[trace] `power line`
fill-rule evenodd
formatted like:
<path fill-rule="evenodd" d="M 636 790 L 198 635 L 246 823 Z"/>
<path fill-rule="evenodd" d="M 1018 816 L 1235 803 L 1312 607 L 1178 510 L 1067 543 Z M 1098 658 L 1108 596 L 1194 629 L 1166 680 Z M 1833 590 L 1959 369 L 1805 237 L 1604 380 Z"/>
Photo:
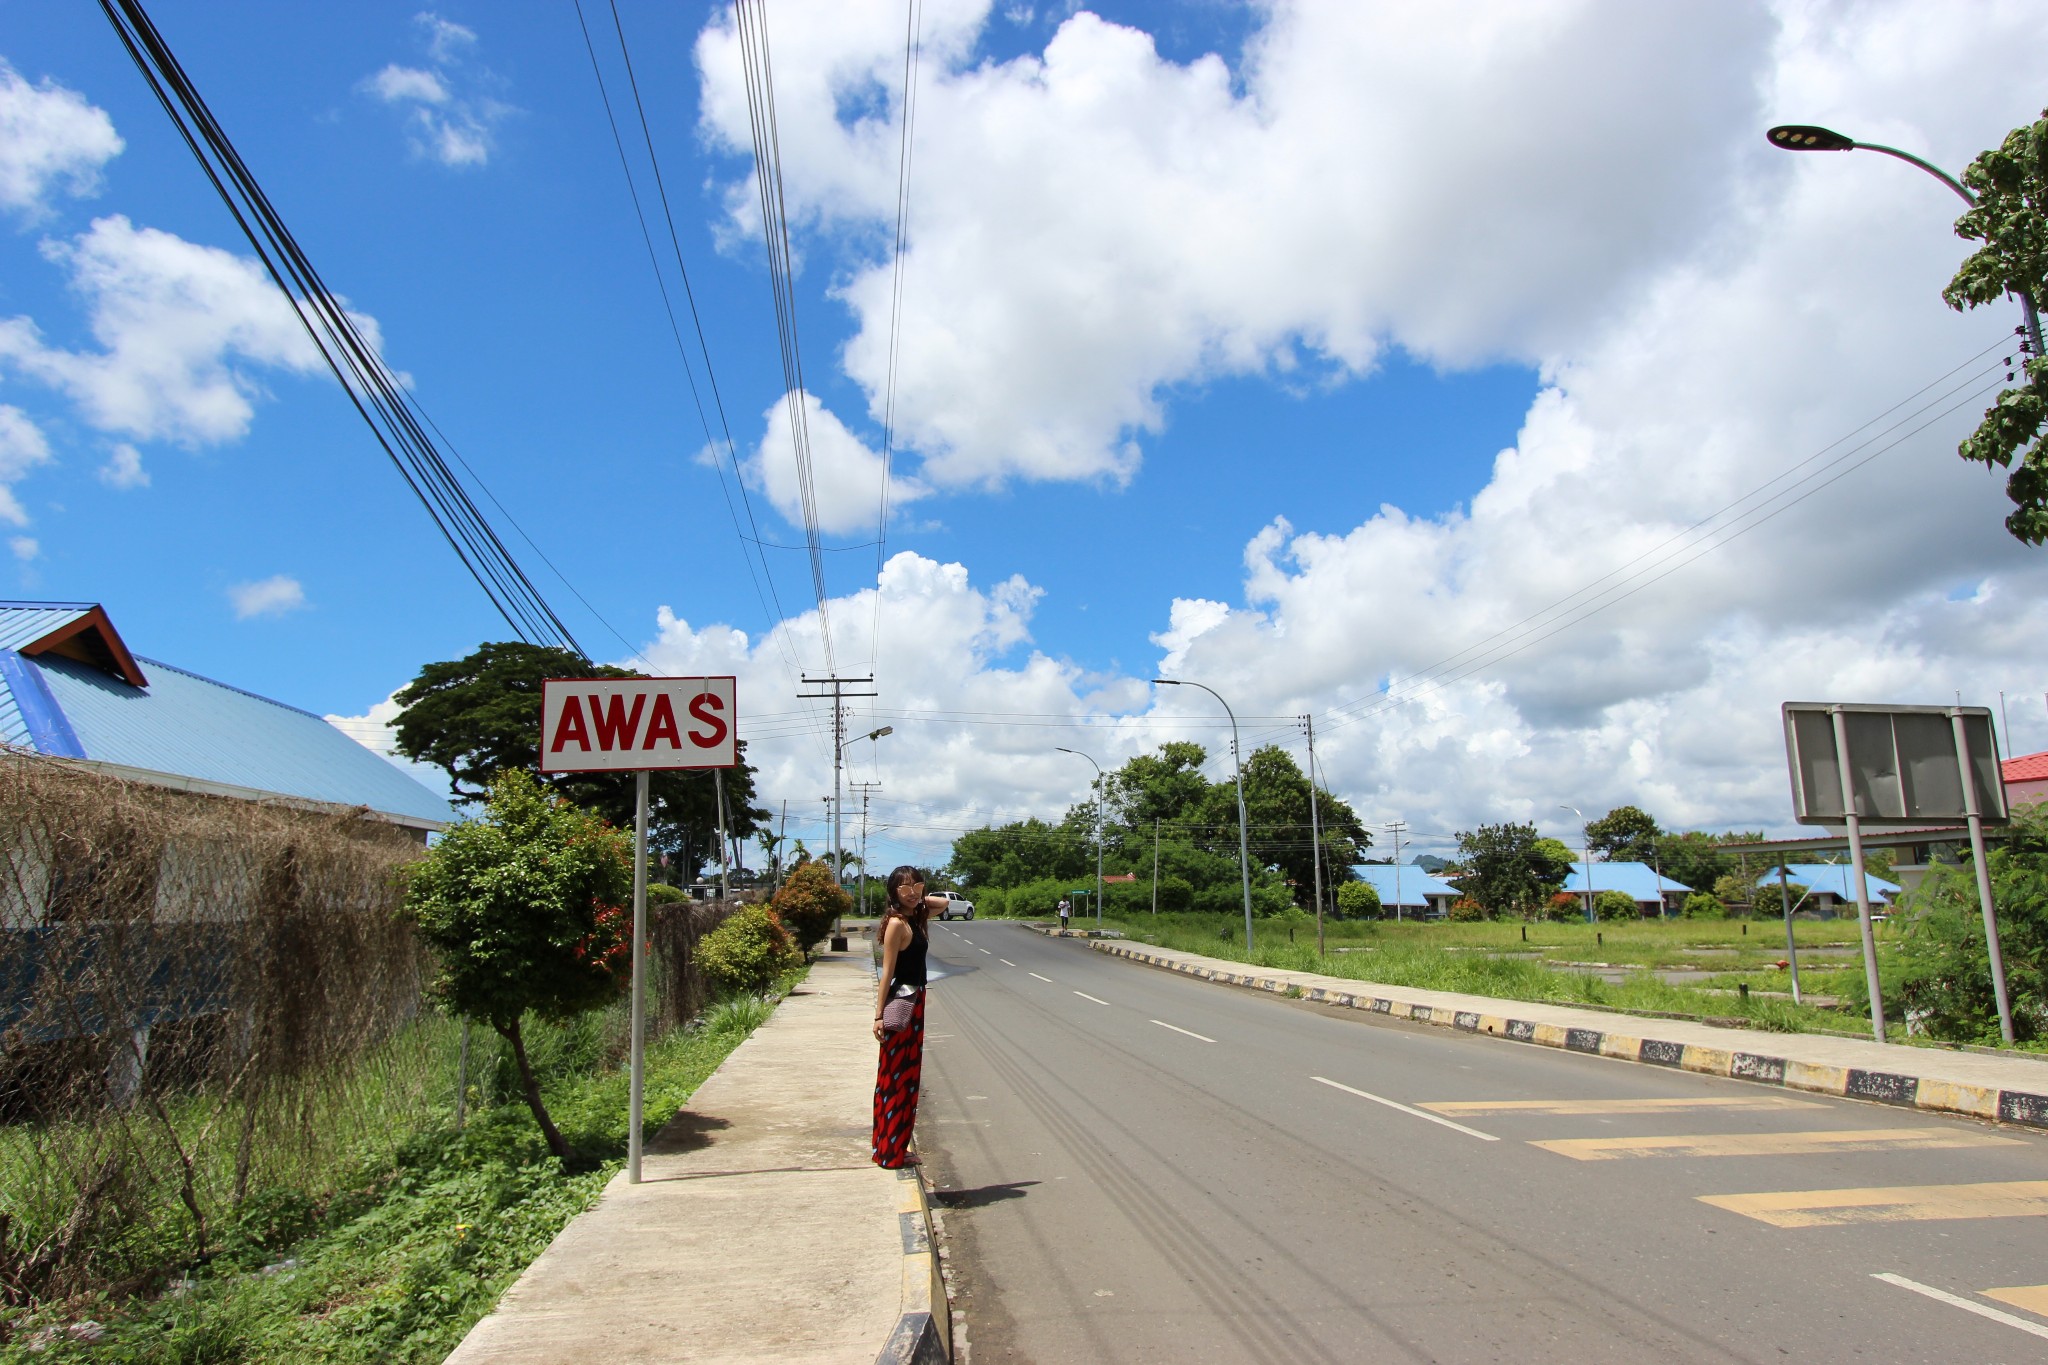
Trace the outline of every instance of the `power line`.
<path fill-rule="evenodd" d="M 917 72 L 921 51 L 921 0 L 906 0 L 905 59 L 899 135 L 899 169 L 893 249 L 890 318 L 885 386 L 879 510 L 876 540 L 876 587 L 871 626 L 870 653 L 872 666 L 879 648 L 881 607 L 880 580 L 886 557 L 901 328 L 909 207 L 909 189 L 915 119 Z"/>
<path fill-rule="evenodd" d="M 274 283 L 286 297 L 305 332 L 396 469 L 425 508 L 450 547 L 510 627 L 523 641 L 560 646 L 587 658 L 576 639 L 503 544 L 427 433 L 425 416 L 320 277 L 138 0 L 100 0 L 101 8 L 134 63 Z"/>

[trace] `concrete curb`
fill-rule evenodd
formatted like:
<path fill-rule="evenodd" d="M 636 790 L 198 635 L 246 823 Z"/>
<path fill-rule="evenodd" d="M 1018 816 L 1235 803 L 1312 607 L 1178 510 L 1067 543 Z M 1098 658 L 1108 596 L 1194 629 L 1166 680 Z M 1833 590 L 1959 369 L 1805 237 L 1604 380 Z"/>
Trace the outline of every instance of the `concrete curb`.
<path fill-rule="evenodd" d="M 907 1167 L 898 1172 L 901 1192 L 899 1209 L 903 1254 L 900 1318 L 877 1358 L 877 1365 L 948 1365 L 951 1359 L 950 1310 L 932 1233 L 930 1208 L 919 1168 Z"/>
<path fill-rule="evenodd" d="M 1256 972 L 1222 970 L 1169 956 L 1140 943 L 1095 941 L 1092 950 L 1209 981 L 1267 991 L 1537 1045 L 1807 1091 L 2048 1129 L 2048 1095 L 1894 1072 L 1812 1063 L 1744 1050 L 1717 1048 L 1613 1031 L 1563 1026 L 1511 1017 L 1518 1002 L 1494 1001 L 1500 1012 L 1449 1010 L 1390 993 L 1399 989 L 1361 981 L 1359 991 L 1341 991 Z"/>

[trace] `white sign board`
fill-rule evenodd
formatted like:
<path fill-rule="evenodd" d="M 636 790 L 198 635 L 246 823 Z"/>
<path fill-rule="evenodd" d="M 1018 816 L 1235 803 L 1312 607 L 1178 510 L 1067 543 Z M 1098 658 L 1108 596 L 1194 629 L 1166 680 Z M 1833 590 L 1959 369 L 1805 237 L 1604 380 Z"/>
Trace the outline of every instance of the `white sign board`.
<path fill-rule="evenodd" d="M 548 679 L 543 682 L 540 770 L 546 773 L 724 768 L 737 765 L 735 678 L 728 676 L 703 678 Z"/>
<path fill-rule="evenodd" d="M 1843 764 L 1837 738 L 1837 719 L 1846 741 L 1848 778 L 1855 812 L 1866 826 L 1954 824 L 1974 813 L 1990 824 L 2008 820 L 1990 711 L 1983 707 L 1895 706 L 1785 702 L 1783 709 L 1795 818 L 1801 824 L 1842 825 L 1851 803 L 1845 799 Z M 1966 800 L 1964 784 L 1966 773 L 1973 789 Z"/>

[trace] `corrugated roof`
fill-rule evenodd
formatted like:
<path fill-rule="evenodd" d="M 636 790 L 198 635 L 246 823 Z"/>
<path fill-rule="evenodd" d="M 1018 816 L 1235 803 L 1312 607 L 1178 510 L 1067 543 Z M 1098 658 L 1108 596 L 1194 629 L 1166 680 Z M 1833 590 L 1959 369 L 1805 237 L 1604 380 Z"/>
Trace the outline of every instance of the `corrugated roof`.
<path fill-rule="evenodd" d="M 1650 865 L 1637 861 L 1594 862 L 1592 885 L 1594 891 L 1622 890 L 1640 903 L 1653 903 L 1660 899 L 1659 892 L 1686 893 L 1694 889 L 1670 879 L 1660 877 Z M 1573 863 L 1573 871 L 1566 879 L 1561 889 L 1566 892 L 1583 895 L 1586 889 L 1586 862 Z"/>
<path fill-rule="evenodd" d="M 1785 872 L 1789 881 L 1806 887 L 1814 893 L 1828 893 L 1844 901 L 1855 901 L 1855 890 L 1851 883 L 1849 864 L 1785 864 Z M 1889 899 L 1903 891 L 1901 885 L 1873 875 L 1865 875 L 1869 895 Z M 1760 888 L 1777 885 L 1778 873 L 1775 867 L 1757 880 L 1756 885 Z"/>
<path fill-rule="evenodd" d="M 318 716 L 150 659 L 150 686 L 140 689 L 76 660 L 48 655 L 21 662 L 38 672 L 77 737 L 87 761 L 297 799 L 348 806 L 361 805 L 411 823 L 446 824 L 455 818 L 447 802 Z"/>
<path fill-rule="evenodd" d="M 1414 865 L 1401 865 L 1398 870 L 1399 903 L 1404 906 L 1427 908 L 1429 896 L 1458 896 L 1458 888 Z M 1396 904 L 1396 866 L 1388 864 L 1358 864 L 1351 869 L 1362 880 L 1372 884 L 1378 893 L 1383 906 L 1390 907 Z"/>
<path fill-rule="evenodd" d="M 2006 759 L 2001 766 L 2003 783 L 2008 784 L 2026 781 L 2048 780 L 2048 750 L 2038 753 Z"/>
<path fill-rule="evenodd" d="M 89 615 L 97 604 L 85 603 L 43 603 L 12 601 L 0 601 L 0 648 L 18 650 Z"/>

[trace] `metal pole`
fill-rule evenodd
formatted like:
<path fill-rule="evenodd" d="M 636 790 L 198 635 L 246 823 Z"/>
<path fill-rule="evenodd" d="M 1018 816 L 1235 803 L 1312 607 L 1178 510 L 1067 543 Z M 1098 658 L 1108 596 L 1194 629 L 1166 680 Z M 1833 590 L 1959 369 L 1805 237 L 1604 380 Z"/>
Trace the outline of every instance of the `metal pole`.
<path fill-rule="evenodd" d="M 1855 795 L 1844 713 L 1836 709 L 1831 715 L 1838 759 L 1838 774 L 1854 876 L 1867 988 L 1870 1002 L 1872 1031 L 1875 1041 L 1885 1044 L 1886 1038 L 1881 988 L 1866 877 L 1859 813 L 1855 810 Z"/>
<path fill-rule="evenodd" d="M 458 1080 L 454 1119 L 456 1131 L 460 1133 L 464 1129 L 466 1114 L 466 1093 L 468 1080 L 471 1024 L 465 1016 L 462 1022 L 458 1066 Z"/>
<path fill-rule="evenodd" d="M 721 872 L 721 901 L 730 901 L 730 888 L 729 871 L 730 863 L 722 769 L 713 769 L 717 809 Z"/>
<path fill-rule="evenodd" d="M 1159 836 L 1160 822 L 1159 818 L 1155 816 L 1155 851 L 1152 884 L 1152 913 L 1155 917 L 1157 913 L 1159 866 Z"/>
<path fill-rule="evenodd" d="M 646 769 L 636 772 L 635 846 L 633 894 L 633 928 L 631 990 L 628 1183 L 638 1184 L 641 1180 L 645 1024 L 646 866 L 649 775 Z"/>
<path fill-rule="evenodd" d="M 1401 837 L 1405 830 L 1405 821 L 1396 821 L 1388 827 L 1393 834 L 1395 842 L 1394 859 L 1397 923 L 1403 920 L 1401 881 Z"/>
<path fill-rule="evenodd" d="M 1994 902 L 1980 810 L 1976 798 L 1976 781 L 1969 760 L 1966 730 L 1960 710 L 1950 713 L 1972 850 L 1976 881 L 1985 933 L 2002 1041 L 2008 1045 L 2015 1042 L 2001 945 L 1994 913 Z"/>
<path fill-rule="evenodd" d="M 1317 925 L 1317 946 L 1319 958 L 1325 955 L 1323 888 L 1321 870 L 1322 847 L 1320 839 L 1312 715 L 1303 715 L 1308 747 L 1312 838 Z"/>
<path fill-rule="evenodd" d="M 1096 863 L 1095 914 L 1099 930 L 1101 921 L 1101 905 L 1103 897 L 1102 864 L 1103 825 L 1101 817 L 1101 791 L 1104 775 L 1099 763 L 1086 753 L 1056 745 L 1056 751 L 1082 757 L 1096 770 L 1096 799 L 1093 803 L 1095 821 Z"/>
<path fill-rule="evenodd" d="M 1582 821 L 1582 846 L 1585 856 L 1585 868 L 1586 919 L 1588 923 L 1596 923 L 1596 914 L 1594 906 L 1594 892 L 1589 830 L 1582 811 L 1573 806 L 1561 804 L 1558 808 L 1570 811 Z"/>
<path fill-rule="evenodd" d="M 1208 693 L 1223 706 L 1232 726 L 1237 805 L 1239 817 L 1240 861 L 1246 948 L 1248 956 L 1253 946 L 1252 912 L 1250 895 L 1247 821 L 1243 790 L 1243 758 L 1234 712 L 1220 694 L 1206 684 L 1191 681 L 1156 678 L 1153 683 L 1165 685 L 1193 685 Z"/>
<path fill-rule="evenodd" d="M 1802 1003 L 1792 913 L 1793 908 L 1789 893 L 1789 888 L 1785 865 L 1781 862 L 1778 869 L 1788 954 L 1788 964 L 1791 976 L 1792 995 L 1796 1006 Z"/>
<path fill-rule="evenodd" d="M 779 891 L 783 878 L 783 870 L 786 865 L 787 797 L 782 801 L 782 809 L 775 858 L 775 889 Z"/>

